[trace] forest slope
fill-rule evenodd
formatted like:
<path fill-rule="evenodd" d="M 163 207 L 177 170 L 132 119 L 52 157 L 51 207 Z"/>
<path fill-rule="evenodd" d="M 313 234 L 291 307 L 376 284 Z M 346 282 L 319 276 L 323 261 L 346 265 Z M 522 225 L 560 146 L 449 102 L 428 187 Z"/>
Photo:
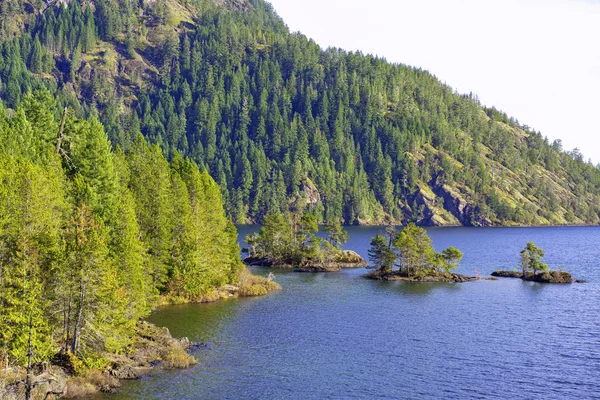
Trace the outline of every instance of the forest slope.
<path fill-rule="evenodd" d="M 416 222 L 423 225 L 507 225 L 598 224 L 600 208 L 600 170 L 584 161 L 579 151 L 564 152 L 559 141 L 550 144 L 541 134 L 498 111 L 482 106 L 474 95 L 459 95 L 425 70 L 389 63 L 382 59 L 335 49 L 324 50 L 301 34 L 291 33 L 269 5 L 261 0 L 153 0 L 60 0 L 46 10 L 43 0 L 10 0 L 0 3 L 0 97 L 12 108 L 32 88 L 44 86 L 83 118 L 97 110 L 111 142 L 129 150 L 139 130 L 151 143 L 157 143 L 169 159 L 178 151 L 207 169 L 220 186 L 228 212 L 236 222 L 261 221 L 267 213 L 312 208 L 319 221 L 342 220 L 346 223 Z"/>

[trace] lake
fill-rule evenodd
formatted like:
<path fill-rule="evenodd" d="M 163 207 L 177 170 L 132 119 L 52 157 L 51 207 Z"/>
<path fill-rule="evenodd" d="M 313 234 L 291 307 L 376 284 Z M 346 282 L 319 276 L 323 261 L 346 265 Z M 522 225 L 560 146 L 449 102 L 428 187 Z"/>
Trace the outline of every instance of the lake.
<path fill-rule="evenodd" d="M 546 253 L 545 261 L 554 269 L 560 266 L 577 278 L 587 280 L 586 284 L 550 285 L 507 279 L 448 284 L 369 281 L 360 277 L 367 270 L 359 269 L 327 274 L 305 274 L 275 271 L 275 278 L 284 289 L 265 297 L 236 299 L 201 305 L 170 306 L 152 314 L 149 321 L 169 328 L 174 336 L 186 336 L 207 345 L 195 353 L 200 364 L 185 371 L 158 371 L 138 381 L 126 382 L 117 395 L 98 395 L 97 399 L 425 399 L 433 398 L 488 399 L 600 399 L 600 227 L 555 228 L 428 228 L 437 251 L 453 245 L 465 254 L 458 273 L 487 276 L 495 270 L 519 268 L 519 251 L 531 240 Z M 375 227 L 349 227 L 350 241 L 343 247 L 367 256 L 370 238 L 381 230 Z M 240 237 L 255 230 L 255 226 L 240 226 Z M 267 274 L 268 270 L 255 268 L 254 273 Z"/>

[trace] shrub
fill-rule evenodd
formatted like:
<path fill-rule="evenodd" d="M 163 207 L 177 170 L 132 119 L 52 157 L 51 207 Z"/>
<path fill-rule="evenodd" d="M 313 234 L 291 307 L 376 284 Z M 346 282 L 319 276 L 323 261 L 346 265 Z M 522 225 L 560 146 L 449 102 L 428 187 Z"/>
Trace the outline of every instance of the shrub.
<path fill-rule="evenodd" d="M 98 388 L 83 377 L 72 377 L 67 380 L 67 388 L 65 398 L 78 398 L 90 395 L 98 392 Z"/>
<path fill-rule="evenodd" d="M 268 291 L 266 287 L 262 285 L 258 284 L 253 284 L 255 285 L 245 285 L 240 288 L 239 293 L 242 296 L 262 296 L 267 295 Z"/>
<path fill-rule="evenodd" d="M 256 275 L 252 275 L 248 270 L 243 270 L 240 276 L 241 285 L 239 291 L 239 296 L 262 296 L 266 295 L 270 291 L 281 290 L 281 286 L 272 280 L 274 278 L 271 273 L 268 278 Z"/>
<path fill-rule="evenodd" d="M 118 379 L 112 376 L 107 373 L 102 372 L 99 370 L 95 369 L 89 371 L 84 377 L 88 382 L 104 391 L 107 389 L 118 387 L 120 386 Z"/>
<path fill-rule="evenodd" d="M 187 368 L 197 363 L 194 357 L 187 353 L 182 347 L 173 345 L 165 349 L 162 356 L 165 368 L 170 369 L 182 369 Z"/>

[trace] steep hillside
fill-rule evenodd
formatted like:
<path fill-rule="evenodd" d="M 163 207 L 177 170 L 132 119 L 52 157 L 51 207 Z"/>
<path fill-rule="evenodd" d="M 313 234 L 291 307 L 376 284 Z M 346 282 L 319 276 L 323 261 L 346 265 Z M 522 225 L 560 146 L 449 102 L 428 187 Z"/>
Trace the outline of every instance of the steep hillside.
<path fill-rule="evenodd" d="M 49 7 L 42 1 L 11 0 L 0 4 L 1 55 L 0 66 L 0 96 L 10 108 L 30 89 L 46 85 L 60 100 L 82 116 L 96 113 L 96 108 L 113 144 L 129 149 L 139 131 L 161 147 L 169 159 L 179 152 L 192 158 L 207 170 L 221 186 L 229 214 L 238 222 L 260 221 L 268 212 L 312 208 L 320 220 L 342 219 L 347 224 L 415 221 L 424 225 L 461 225 L 598 224 L 600 208 L 600 171 L 575 152 L 563 152 L 560 142 L 549 143 L 542 135 L 495 110 L 482 107 L 472 95 L 460 95 L 425 71 L 360 54 L 321 48 L 301 34 L 291 34 L 269 5 L 261 0 L 76 0 L 55 2 Z"/>

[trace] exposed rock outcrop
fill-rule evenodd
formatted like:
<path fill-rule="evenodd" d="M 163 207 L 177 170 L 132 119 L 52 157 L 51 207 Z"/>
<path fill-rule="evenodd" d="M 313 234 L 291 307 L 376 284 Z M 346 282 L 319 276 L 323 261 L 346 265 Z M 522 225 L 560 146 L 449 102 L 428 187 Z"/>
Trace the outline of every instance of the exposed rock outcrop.
<path fill-rule="evenodd" d="M 435 194 L 443 200 L 443 207 L 456 218 L 460 225 L 465 226 L 478 226 L 483 227 L 492 226 L 492 223 L 489 218 L 482 215 L 478 211 L 473 205 L 469 204 L 462 194 L 457 189 L 453 188 L 448 185 L 437 182 L 432 183 L 432 189 Z"/>
<path fill-rule="evenodd" d="M 524 274 L 522 272 L 512 271 L 494 271 L 491 275 L 495 277 L 515 278 L 519 278 L 523 280 L 536 282 L 543 283 L 565 283 L 582 282 L 576 280 L 572 277 L 570 273 L 562 271 L 549 271 L 545 272 L 533 273 L 529 272 Z"/>
<path fill-rule="evenodd" d="M 297 272 L 337 272 L 344 268 L 359 268 L 368 266 L 367 261 L 354 251 L 348 250 L 344 250 L 329 259 L 325 259 L 305 260 L 299 263 L 289 260 L 275 260 L 269 257 L 249 256 L 242 261 L 247 265 L 268 267 L 284 269 L 291 269 Z"/>
<path fill-rule="evenodd" d="M 364 275 L 365 278 L 375 280 L 399 281 L 420 282 L 435 282 L 456 283 L 460 283 L 478 280 L 481 278 L 477 277 L 471 277 L 460 274 L 454 273 L 449 274 L 443 273 L 420 276 L 408 276 L 405 272 L 401 272 L 397 270 L 385 272 L 380 270 L 376 270 Z"/>
<path fill-rule="evenodd" d="M 512 278 L 522 278 L 523 275 L 522 272 L 503 270 L 500 270 L 492 272 L 491 276 L 495 277 Z"/>
<path fill-rule="evenodd" d="M 342 253 L 337 256 L 334 261 L 336 265 L 337 265 L 341 268 L 355 268 L 368 267 L 368 262 L 356 252 L 351 250 L 343 250 Z"/>
<path fill-rule="evenodd" d="M 321 202 L 321 196 L 315 184 L 308 178 L 303 178 L 299 189 L 303 192 L 306 199 L 306 203 L 309 205 L 314 206 Z"/>
<path fill-rule="evenodd" d="M 160 328 L 148 322 L 142 321 L 137 324 L 135 341 L 127 354 L 116 354 L 104 353 L 100 355 L 109 362 L 107 366 L 101 369 L 78 371 L 75 365 L 82 362 L 69 354 L 59 355 L 51 362 L 36 364 L 33 370 L 32 387 L 32 399 L 77 398 L 86 396 L 100 391 L 105 392 L 111 392 L 120 386 L 119 380 L 123 379 L 128 380 L 137 379 L 155 368 L 175 369 L 186 368 L 196 363 L 195 358 L 188 352 L 198 348 L 198 344 L 190 341 L 186 338 L 177 339 L 172 337 L 168 328 Z M 0 369 L 0 399 L 25 399 L 25 370 L 21 368 L 13 368 L 9 375 L 5 370 Z M 10 375 L 10 382 L 6 382 L 5 377 Z"/>

